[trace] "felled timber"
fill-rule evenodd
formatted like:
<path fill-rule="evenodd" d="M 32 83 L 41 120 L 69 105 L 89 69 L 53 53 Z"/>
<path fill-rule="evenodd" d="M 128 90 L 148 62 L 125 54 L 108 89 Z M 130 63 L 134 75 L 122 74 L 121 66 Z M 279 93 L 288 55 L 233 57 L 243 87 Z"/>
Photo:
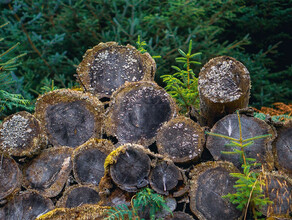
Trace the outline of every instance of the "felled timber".
<path fill-rule="evenodd" d="M 275 136 L 275 133 L 271 126 L 266 123 L 262 120 L 252 117 L 248 117 L 244 115 L 240 115 L 241 124 L 242 132 L 242 139 L 248 139 L 257 136 L 268 134 L 272 134 L 272 137 L 263 138 L 254 140 L 254 143 L 244 149 L 247 158 L 253 158 L 257 160 L 257 162 L 262 163 L 268 170 L 272 170 L 274 166 L 274 162 L 272 154 L 272 147 L 271 143 Z M 242 164 L 239 154 L 224 154 L 220 151 L 232 151 L 237 147 L 226 146 L 226 144 L 230 143 L 230 140 L 224 138 L 208 135 L 207 139 L 206 146 L 215 160 L 224 160 L 232 162 L 234 165 L 240 169 Z M 236 114 L 231 114 L 226 116 L 220 120 L 212 127 L 211 132 L 227 136 L 238 139 L 240 135 L 239 131 L 239 127 L 238 118 Z"/>
<path fill-rule="evenodd" d="M 104 139 L 90 139 L 90 140 L 78 147 L 78 148 L 74 149 L 72 157 L 74 177 L 79 184 L 92 184 L 98 186 L 99 183 L 104 174 L 104 163 L 107 156 L 114 148 L 113 144 L 109 141 Z"/>
<path fill-rule="evenodd" d="M 92 94 L 68 89 L 60 89 L 45 94 L 38 98 L 36 103 L 35 114 L 40 121 L 44 130 L 48 137 L 50 142 L 55 146 L 63 146 L 76 147 L 84 143 L 91 138 L 98 138 L 100 137 L 103 120 L 103 104 L 95 97 Z"/>
<path fill-rule="evenodd" d="M 198 160 L 202 154 L 205 142 L 205 135 L 203 130 L 200 125 L 196 123 L 192 120 L 188 118 L 182 116 L 178 116 L 164 124 L 158 131 L 156 143 L 158 148 L 158 152 L 174 161 L 176 163 L 184 163 Z"/>
<path fill-rule="evenodd" d="M 47 139 L 45 135 L 43 135 L 39 121 L 31 114 L 27 112 L 23 111 L 11 115 L 5 118 L 0 127 L 0 150 L 8 154 L 13 156 L 20 157 L 31 156 L 37 153 L 43 148 L 47 145 Z"/>
<path fill-rule="evenodd" d="M 0 207 L 0 219 L 7 220 L 14 220 L 19 219 L 28 220 L 32 220 L 45 213 L 53 209 L 54 207 L 53 202 L 49 199 L 32 190 L 27 190 L 29 191 L 22 192 L 14 196 L 4 207 Z"/>
<path fill-rule="evenodd" d="M 211 127 L 215 124 L 214 123 L 226 115 L 234 112 L 235 110 L 247 107 L 249 101 L 250 89 L 250 76 L 248 71 L 242 63 L 231 57 L 225 56 L 220 56 L 212 59 L 204 65 L 199 74 L 198 87 L 200 99 L 200 110 L 201 114 L 206 121 L 208 126 Z"/>
<path fill-rule="evenodd" d="M 178 211 L 174 212 L 173 211 L 173 215 L 169 215 L 164 219 L 167 220 L 183 220 L 181 219 L 186 220 L 194 220 L 194 218 L 190 215 L 184 212 Z"/>
<path fill-rule="evenodd" d="M 176 106 L 174 100 L 166 92 L 163 88 L 159 87 L 155 82 L 145 82 L 127 83 L 113 94 L 109 109 L 109 111 L 105 121 L 105 129 L 107 134 L 110 135 L 115 136 L 121 144 L 126 143 L 133 143 L 147 146 L 153 143 L 158 130 L 162 125 L 163 123 L 168 121 L 176 115 Z"/>
<path fill-rule="evenodd" d="M 41 151 L 43 152 L 24 166 L 23 173 L 23 186 L 29 189 L 34 189 L 44 196 L 49 197 L 55 197 L 60 193 L 64 186 L 72 169 L 72 165 L 71 156 L 73 149 L 68 147 L 60 147 L 58 148 L 51 148 Z"/>
<path fill-rule="evenodd" d="M 11 157 L 0 152 L 0 200 L 1 200 L 7 197 L 13 193 L 20 190 L 20 189 L 22 182 L 22 174 L 18 166 L 18 165 Z"/>
<path fill-rule="evenodd" d="M 222 220 L 223 215 L 225 219 L 230 219 L 237 220 L 241 215 L 241 211 L 237 210 L 235 205 L 234 205 L 226 199 L 221 198 L 223 195 L 227 195 L 229 193 L 235 193 L 236 189 L 232 186 L 235 184 L 236 178 L 231 177 L 229 174 L 239 172 L 239 171 L 231 162 L 225 162 L 218 161 L 214 162 L 210 162 L 202 163 L 196 166 L 192 169 L 190 174 L 191 178 L 190 201 L 190 207 L 192 212 L 201 220 Z"/>
<path fill-rule="evenodd" d="M 130 45 L 122 46 L 115 42 L 108 42 L 106 43 L 100 43 L 96 46 L 86 51 L 82 61 L 77 68 L 77 72 L 81 83 L 85 88 L 85 90 L 90 92 L 96 95 L 100 98 L 105 97 L 110 97 L 112 93 L 127 81 L 132 82 L 144 80 L 153 80 L 156 69 L 156 64 L 152 57 L 147 53 L 142 54 L 134 47 Z"/>

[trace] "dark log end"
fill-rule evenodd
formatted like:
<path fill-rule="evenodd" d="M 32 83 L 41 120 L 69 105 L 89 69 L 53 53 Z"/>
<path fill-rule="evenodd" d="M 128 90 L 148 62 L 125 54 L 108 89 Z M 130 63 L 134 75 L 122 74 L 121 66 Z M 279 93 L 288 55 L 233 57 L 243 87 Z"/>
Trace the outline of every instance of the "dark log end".
<path fill-rule="evenodd" d="M 167 220 L 194 220 L 194 218 L 190 215 L 184 212 L 178 211 L 174 212 L 173 211 L 173 215 L 169 215 L 164 219 Z"/>

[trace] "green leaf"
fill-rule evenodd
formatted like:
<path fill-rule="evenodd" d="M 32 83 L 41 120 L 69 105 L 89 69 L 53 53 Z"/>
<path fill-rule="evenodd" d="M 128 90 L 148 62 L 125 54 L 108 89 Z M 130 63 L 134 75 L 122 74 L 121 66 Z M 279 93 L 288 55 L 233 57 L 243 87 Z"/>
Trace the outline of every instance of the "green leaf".
<path fill-rule="evenodd" d="M 180 49 L 178 49 L 178 51 L 183 57 L 187 57 L 187 56 L 184 51 L 183 51 Z"/>

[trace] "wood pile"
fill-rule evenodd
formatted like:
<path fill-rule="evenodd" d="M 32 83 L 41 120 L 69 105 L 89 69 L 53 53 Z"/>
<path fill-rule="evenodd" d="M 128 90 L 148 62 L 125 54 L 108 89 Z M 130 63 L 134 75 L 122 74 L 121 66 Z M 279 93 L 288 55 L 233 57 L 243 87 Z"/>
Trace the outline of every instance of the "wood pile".
<path fill-rule="evenodd" d="M 240 111 L 242 130 L 245 139 L 264 134 L 272 134 L 270 138 L 255 140 L 253 145 L 247 149 L 246 154 L 261 163 L 267 174 L 264 192 L 274 202 L 273 206 L 268 206 L 261 210 L 267 217 L 292 215 L 292 137 L 292 122 L 274 124 L 271 120 L 262 121 L 252 116 L 247 108 L 250 88 L 250 78 L 247 69 L 238 61 L 233 58 L 225 56 L 212 59 L 202 68 L 199 79 L 199 88 L 202 120 L 193 121 L 189 118 L 179 114 L 177 104 L 167 92 L 153 81 L 157 65 L 148 53 L 142 54 L 130 45 L 121 46 L 114 42 L 99 44 L 85 53 L 83 60 L 77 68 L 78 79 L 84 90 L 61 89 L 48 92 L 37 99 L 35 113 L 21 112 L 7 117 L 0 125 L 0 219 L 12 220 L 19 219 L 104 219 L 109 206 L 113 207 L 122 204 L 130 205 L 132 196 L 142 188 L 149 187 L 165 198 L 169 207 L 173 212 L 173 216 L 161 212 L 156 216 L 166 219 L 238 219 L 243 214 L 235 208 L 237 207 L 221 196 L 235 192 L 234 186 L 236 179 L 228 175 L 241 170 L 239 157 L 221 154 L 226 148 L 227 140 L 217 137 L 204 135 L 206 130 L 235 138 L 239 137 L 237 116 L 233 114 L 235 110 L 246 108 Z M 138 214 L 148 220 L 147 210 Z"/>

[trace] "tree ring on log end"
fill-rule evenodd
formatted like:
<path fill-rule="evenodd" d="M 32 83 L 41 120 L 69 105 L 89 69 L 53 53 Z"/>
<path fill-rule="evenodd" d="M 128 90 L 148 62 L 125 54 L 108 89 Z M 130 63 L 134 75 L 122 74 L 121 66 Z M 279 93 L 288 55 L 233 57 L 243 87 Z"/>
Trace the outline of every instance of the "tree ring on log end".
<path fill-rule="evenodd" d="M 0 151 L 0 200 L 1 200 L 7 197 L 20 189 L 22 182 L 22 174 L 17 164 L 11 157 L 4 155 Z"/>
<path fill-rule="evenodd" d="M 159 129 L 156 142 L 158 149 L 159 153 L 166 156 L 172 160 L 176 163 L 183 163 L 198 160 L 202 153 L 205 141 L 205 135 L 203 130 L 200 125 L 196 123 L 190 119 L 182 116 L 180 116 L 171 120 L 166 123 Z"/>
<path fill-rule="evenodd" d="M 85 93 L 68 89 L 60 89 L 45 94 L 39 98 L 36 103 L 36 116 L 41 121 L 42 125 L 48 136 L 51 143 L 55 146 L 63 146 L 76 147 L 84 143 L 91 138 L 97 137 L 100 135 L 103 122 L 103 104 L 95 97 L 89 93 Z"/>
<path fill-rule="evenodd" d="M 84 86 L 86 90 L 99 96 L 99 98 L 106 97 L 110 97 L 112 93 L 126 82 L 134 82 L 144 80 L 153 80 L 156 69 L 156 64 L 152 57 L 147 53 L 142 54 L 134 47 L 130 45 L 124 46 L 120 46 L 115 42 L 108 42 L 106 43 L 101 43 L 91 49 L 87 50 L 82 61 L 77 68 L 77 72 L 80 80 Z"/>
<path fill-rule="evenodd" d="M 141 145 L 130 144 L 126 144 L 121 146 L 117 149 L 119 153 L 115 157 L 115 162 L 109 166 L 110 175 L 115 184 L 120 188 L 126 191 L 131 192 L 136 192 L 140 188 L 145 187 L 149 182 L 148 178 L 150 171 L 150 159 Z M 122 148 L 124 150 L 118 150 Z"/>
<path fill-rule="evenodd" d="M 71 208 L 76 207 L 87 204 L 97 204 L 100 200 L 100 199 L 97 186 L 89 185 L 75 185 L 70 187 L 64 192 L 64 193 L 60 200 L 58 201 L 57 206 L 58 207 Z"/>
<path fill-rule="evenodd" d="M 146 82 L 127 83 L 113 94 L 113 101 L 110 103 L 109 112 L 106 119 L 105 125 L 106 133 L 117 137 L 119 143 L 132 143 L 141 144 L 147 146 L 153 143 L 158 130 L 164 122 L 168 121 L 175 116 L 177 112 L 175 102 L 165 90 L 153 82 Z"/>
<path fill-rule="evenodd" d="M 109 141 L 104 139 L 91 139 L 80 146 L 73 151 L 73 157 L 72 155 L 74 177 L 79 184 L 89 184 L 98 185 L 100 181 L 104 174 L 104 163 L 107 156 L 114 148 L 113 144 Z"/>
<path fill-rule="evenodd" d="M 47 138 L 43 133 L 41 129 L 40 123 L 34 116 L 27 112 L 22 111 L 6 117 L 0 126 L 0 150 L 10 155 L 18 157 L 31 156 L 38 153 L 42 148 L 44 148 L 47 143 Z"/>
<path fill-rule="evenodd" d="M 23 183 L 24 187 L 37 190 L 41 194 L 47 197 L 55 197 L 60 193 L 64 186 L 72 169 L 71 156 L 73 149 L 68 147 L 60 147 L 58 148 L 50 148 L 45 150 L 39 155 L 27 164 L 25 166 L 23 170 L 23 175 L 24 179 Z"/>
<path fill-rule="evenodd" d="M 234 205 L 226 199 L 221 198 L 223 195 L 227 195 L 229 193 L 235 193 L 236 189 L 232 186 L 236 183 L 236 178 L 230 176 L 229 173 L 238 173 L 239 171 L 232 163 L 228 162 L 223 162 L 219 161 L 215 162 L 210 162 L 202 163 L 194 167 L 190 174 L 191 177 L 190 204 L 191 211 L 201 220 L 221 220 L 223 215 L 225 219 L 238 219 L 241 215 L 241 211 L 237 210 L 235 205 Z"/>

